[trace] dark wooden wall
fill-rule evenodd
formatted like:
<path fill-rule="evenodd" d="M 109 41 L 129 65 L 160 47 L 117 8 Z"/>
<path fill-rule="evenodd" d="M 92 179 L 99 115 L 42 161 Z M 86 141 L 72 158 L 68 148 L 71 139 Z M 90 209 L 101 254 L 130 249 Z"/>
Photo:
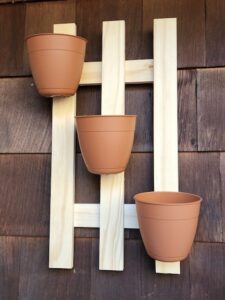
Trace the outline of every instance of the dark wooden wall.
<path fill-rule="evenodd" d="M 185 299 L 200 300 L 225 300 L 225 0 L 82 0 L 72 1 L 60 1 L 27 2 L 0 5 L 0 218 L 0 300 L 7 300 L 60 300 L 64 299 L 129 300 L 149 299 L 164 300 Z M 126 59 L 152 58 L 152 36 L 153 18 L 178 17 L 178 84 L 179 106 L 179 146 L 180 190 L 200 194 L 204 200 L 202 207 L 200 221 L 195 243 L 189 257 L 181 266 L 182 275 L 157 275 L 154 271 L 154 262 L 145 253 L 139 233 L 134 230 L 126 231 L 125 252 L 125 272 L 98 272 L 98 229 L 77 229 L 75 233 L 75 254 L 76 268 L 72 270 L 48 270 L 48 249 L 51 143 L 51 100 L 45 99 L 38 95 L 30 73 L 24 41 L 26 34 L 51 31 L 54 23 L 77 22 L 78 33 L 88 39 L 87 61 L 101 60 L 101 35 L 102 21 L 122 19 L 126 20 Z M 138 115 L 137 130 L 133 152 L 126 174 L 126 186 L 125 201 L 131 203 L 134 193 L 153 189 L 152 101 L 153 89 L 151 85 L 126 86 L 126 113 Z M 99 202 L 99 177 L 89 174 L 85 168 L 78 146 L 77 149 L 76 202 Z M 78 94 L 78 114 L 91 114 L 100 113 L 100 86 L 95 87 L 80 87 Z"/>

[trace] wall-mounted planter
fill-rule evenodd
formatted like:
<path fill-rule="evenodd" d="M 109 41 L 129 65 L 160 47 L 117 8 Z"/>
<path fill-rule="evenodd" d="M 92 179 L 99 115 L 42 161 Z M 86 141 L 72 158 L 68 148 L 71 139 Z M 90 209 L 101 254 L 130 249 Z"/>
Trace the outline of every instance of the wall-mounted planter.
<path fill-rule="evenodd" d="M 110 116 L 91 115 L 87 116 L 82 116 L 76 117 L 78 136 L 81 150 L 86 166 L 91 173 L 98 174 L 108 174 L 119 173 L 125 170 L 131 153 L 134 137 L 136 120 L 136 116 L 132 115 L 120 115 Z"/>
<path fill-rule="evenodd" d="M 40 94 L 47 97 L 54 96 L 69 96 L 74 94 L 78 87 L 81 76 L 83 66 L 87 40 L 81 37 L 63 34 L 36 34 L 38 35 L 33 35 L 27 38 L 27 45 L 30 64 L 33 77 Z"/>
<path fill-rule="evenodd" d="M 148 192 L 137 194 L 134 197 L 136 204 L 138 218 L 141 234 L 147 253 L 153 258 L 157 260 L 170 262 L 184 260 L 188 255 L 194 239 L 197 227 L 200 208 L 200 204 L 202 200 L 199 196 L 191 194 L 179 192 Z"/>

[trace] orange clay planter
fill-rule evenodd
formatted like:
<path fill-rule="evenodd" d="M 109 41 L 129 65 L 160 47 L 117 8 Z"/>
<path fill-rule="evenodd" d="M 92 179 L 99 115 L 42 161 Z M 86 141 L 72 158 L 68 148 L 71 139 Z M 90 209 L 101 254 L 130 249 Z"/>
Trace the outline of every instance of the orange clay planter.
<path fill-rule="evenodd" d="M 138 218 L 141 234 L 147 253 L 153 258 L 160 261 L 170 262 L 183 260 L 188 256 L 196 233 L 200 208 L 200 204 L 202 200 L 199 196 L 191 194 L 179 192 L 147 192 L 145 193 L 136 194 L 134 197 L 136 204 Z"/>
<path fill-rule="evenodd" d="M 38 34 L 29 37 L 26 39 L 30 64 L 33 77 L 40 94 L 47 97 L 60 96 L 69 96 L 75 94 L 78 87 L 81 76 L 83 66 L 86 47 L 86 40 L 81 37 L 63 34 Z"/>
<path fill-rule="evenodd" d="M 133 144 L 136 120 L 136 116 L 130 115 L 126 115 L 120 116 L 118 115 L 112 116 L 90 115 L 88 116 L 80 116 L 76 117 L 77 126 L 77 130 L 81 151 L 86 165 L 89 171 L 95 174 L 109 174 L 118 173 L 124 171 L 128 163 Z"/>

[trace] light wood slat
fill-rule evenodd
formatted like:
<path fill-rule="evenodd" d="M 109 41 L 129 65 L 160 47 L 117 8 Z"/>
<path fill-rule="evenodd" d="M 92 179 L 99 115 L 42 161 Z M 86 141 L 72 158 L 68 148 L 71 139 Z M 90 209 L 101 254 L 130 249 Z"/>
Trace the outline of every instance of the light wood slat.
<path fill-rule="evenodd" d="M 124 204 L 124 171 L 123 173 L 110 175 L 101 175 L 100 202 L 100 243 L 99 266 L 100 270 L 109 270 L 122 271 L 124 268 L 124 214 L 123 210 Z M 113 21 L 111 22 L 103 22 L 103 38 L 102 43 L 103 51 L 102 58 L 102 92 L 101 113 L 104 115 L 119 114 L 124 114 L 125 110 L 125 36 L 125 21 Z"/>
<path fill-rule="evenodd" d="M 127 60 L 125 63 L 125 80 L 126 84 L 145 83 L 149 83 L 153 82 L 153 60 L 151 59 L 146 59 L 142 60 Z M 101 84 L 102 80 L 102 62 L 85 62 L 84 64 L 80 85 L 96 85 Z"/>
<path fill-rule="evenodd" d="M 78 227 L 80 228 L 84 227 L 93 228 L 99 228 L 100 226 L 100 205 L 98 204 L 89 203 L 85 204 L 81 203 L 78 203 L 74 204 L 74 227 Z M 139 229 L 135 204 L 124 204 L 124 228 L 129 229 Z"/>
<path fill-rule="evenodd" d="M 179 186 L 178 177 L 178 136 L 177 113 L 178 106 L 177 99 L 177 41 L 176 18 L 171 18 L 169 19 L 155 19 L 154 22 L 154 187 L 155 191 L 178 191 Z M 176 274 L 180 273 L 180 262 L 170 263 L 156 261 L 156 272 L 163 273 L 172 273 Z"/>
<path fill-rule="evenodd" d="M 73 268 L 74 240 L 74 190 L 75 174 L 74 170 L 75 163 L 74 159 L 75 133 L 74 116 L 76 109 L 76 95 L 69 97 L 59 97 L 53 98 L 52 123 L 52 158 L 51 181 L 51 196 L 50 219 L 50 233 L 49 256 L 49 268 Z M 54 26 L 54 33 L 64 33 L 74 35 L 76 34 L 76 28 L 75 24 L 58 24 Z"/>

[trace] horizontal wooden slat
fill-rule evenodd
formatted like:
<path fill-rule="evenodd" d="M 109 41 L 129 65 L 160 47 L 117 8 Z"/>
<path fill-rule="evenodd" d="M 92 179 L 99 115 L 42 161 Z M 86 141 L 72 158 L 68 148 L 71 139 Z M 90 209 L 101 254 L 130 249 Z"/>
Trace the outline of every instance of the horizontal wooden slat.
<path fill-rule="evenodd" d="M 39 96 L 31 78 L 8 78 L 6 79 L 0 79 L 0 88 L 2 92 L 2 97 L 0 100 L 0 140 L 0 153 L 47 153 L 51 152 L 51 100 Z M 152 114 L 152 103 L 153 87 L 145 85 L 130 85 L 126 87 L 126 114 L 137 114 L 137 122 L 133 152 L 147 152 L 153 150 L 152 141 L 152 125 L 153 121 Z M 194 150 L 196 147 L 196 117 L 195 80 L 194 71 L 178 71 L 179 118 L 179 131 L 180 151 Z M 100 114 L 101 104 L 100 100 L 101 94 L 100 87 L 96 86 L 80 87 L 78 91 L 77 114 Z M 77 147 L 78 152 L 80 147 Z"/>
<path fill-rule="evenodd" d="M 129 60 L 125 62 L 125 81 L 127 84 L 144 83 L 149 83 L 153 82 L 153 60 L 148 59 L 150 60 Z M 84 65 L 82 74 L 80 82 L 80 85 L 94 85 L 101 84 L 102 80 L 102 62 L 85 62 Z"/>
<path fill-rule="evenodd" d="M 0 155 L 0 224 L 0 235 L 12 235 L 47 236 L 49 231 L 50 172 L 50 155 L 10 155 Z M 201 195 L 203 199 L 196 241 L 218 242 L 222 242 L 223 222 L 223 213 L 220 206 L 225 206 L 223 169 L 224 163 L 224 153 L 219 154 L 215 153 L 181 153 L 179 156 L 180 190 L 186 192 L 195 193 Z M 133 195 L 140 192 L 153 190 L 153 158 L 151 153 L 139 153 L 137 154 L 132 154 L 125 176 L 125 203 L 134 204 Z M 90 174 L 87 170 L 80 153 L 76 159 L 76 203 L 99 203 L 99 176 Z M 76 237 L 87 237 L 98 236 L 98 230 L 92 229 L 76 228 Z M 138 230 L 130 230 L 128 237 L 134 239 L 140 239 L 140 235 Z"/>
<path fill-rule="evenodd" d="M 83 204 L 75 203 L 74 206 L 74 226 L 77 227 L 100 228 L 100 204 Z M 136 208 L 134 204 L 124 204 L 124 228 L 131 229 L 138 229 L 139 227 L 137 219 Z"/>

